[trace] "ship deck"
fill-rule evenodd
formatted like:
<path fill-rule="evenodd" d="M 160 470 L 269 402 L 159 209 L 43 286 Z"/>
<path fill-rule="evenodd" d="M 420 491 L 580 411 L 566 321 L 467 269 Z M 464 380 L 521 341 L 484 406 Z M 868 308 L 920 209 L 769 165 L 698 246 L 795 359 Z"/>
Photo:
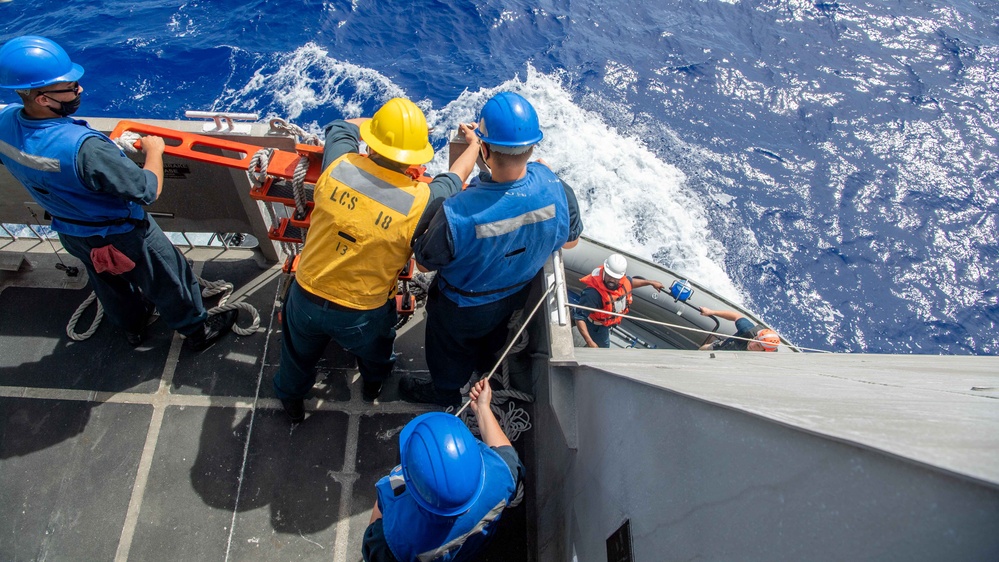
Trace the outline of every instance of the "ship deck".
<path fill-rule="evenodd" d="M 84 273 L 74 279 L 55 269 L 56 256 L 40 241 L 0 239 L 0 250 L 7 255 L 30 251 L 31 271 L 0 271 L 0 486 L 0 560 L 361 560 L 361 542 L 375 498 L 374 483 L 398 463 L 398 433 L 407 421 L 429 409 L 398 400 L 397 383 L 404 373 L 426 374 L 421 311 L 398 331 L 396 371 L 377 403 L 362 402 L 359 376 L 350 356 L 332 344 L 318 367 L 319 380 L 304 423 L 291 427 L 270 385 L 280 358 L 280 328 L 274 308 L 280 269 L 267 265 L 251 250 L 188 249 L 202 278 L 231 280 L 240 295 L 262 315 L 259 333 L 243 338 L 231 333 L 202 353 L 193 353 L 161 321 L 152 325 L 144 345 L 131 349 L 122 332 L 106 319 L 90 339 L 76 343 L 65 335 L 67 320 L 90 293 Z M 484 560 L 526 560 L 533 551 L 527 501 L 507 512 Z M 514 443 L 528 467 L 532 436 L 529 431 Z M 93 305 L 78 322 L 78 333 L 91 324 Z M 250 322 L 243 311 L 238 324 Z"/>

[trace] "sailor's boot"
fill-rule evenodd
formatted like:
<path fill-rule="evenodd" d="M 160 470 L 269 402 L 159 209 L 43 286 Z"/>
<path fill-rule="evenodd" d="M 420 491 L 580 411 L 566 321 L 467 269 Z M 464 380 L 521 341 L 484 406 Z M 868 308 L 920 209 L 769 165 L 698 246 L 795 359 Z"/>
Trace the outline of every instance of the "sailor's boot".
<path fill-rule="evenodd" d="M 147 335 L 147 327 L 156 321 L 159 317 L 154 304 L 149 301 L 144 302 L 145 310 L 140 324 L 132 329 L 126 329 L 126 337 L 129 344 L 133 347 L 137 347 L 143 343 Z"/>
<path fill-rule="evenodd" d="M 192 351 L 198 352 L 205 349 L 226 333 L 230 331 L 238 316 L 238 310 L 234 309 L 221 312 L 217 314 L 209 316 L 202 325 L 201 329 L 191 334 L 186 336 L 189 346 Z"/>

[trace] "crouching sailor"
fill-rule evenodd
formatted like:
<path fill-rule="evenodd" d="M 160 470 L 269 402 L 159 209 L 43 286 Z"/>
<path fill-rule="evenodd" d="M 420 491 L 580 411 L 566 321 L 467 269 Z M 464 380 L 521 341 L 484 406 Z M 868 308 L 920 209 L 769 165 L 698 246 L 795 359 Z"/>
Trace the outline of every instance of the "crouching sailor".
<path fill-rule="evenodd" d="M 471 407 L 476 416 L 483 441 L 476 440 L 461 420 L 452 414 L 433 412 L 419 416 L 405 426 L 400 435 L 401 464 L 376 483 L 378 497 L 363 542 L 363 557 L 366 562 L 402 561 L 458 561 L 473 560 L 494 533 L 503 510 L 519 503 L 524 467 L 490 409 L 491 390 L 487 381 L 480 381 L 470 391 Z"/>
<path fill-rule="evenodd" d="M 199 284 L 184 256 L 180 254 L 142 206 L 154 202 L 162 191 L 164 140 L 150 135 L 140 141 L 147 159 L 140 170 L 111 140 L 82 121 L 69 118 L 80 106 L 84 68 L 72 62 L 61 46 L 44 37 L 22 35 L 0 46 L 0 88 L 16 91 L 24 104 L 11 104 L 0 112 L 0 161 L 52 218 L 51 228 L 57 232 L 64 248 L 84 264 L 97 297 L 112 321 L 124 329 L 129 343 L 135 346 L 141 344 L 154 307 L 169 326 L 186 336 L 190 348 L 199 352 L 228 331 L 236 319 L 237 310 L 230 310 L 209 318 L 203 306 Z"/>
<path fill-rule="evenodd" d="M 773 330 L 754 323 L 737 312 L 728 310 L 713 310 L 706 307 L 700 307 L 701 316 L 714 316 L 734 322 L 737 331 L 734 337 L 716 340 L 714 335 L 710 336 L 708 342 L 701 346 L 699 350 L 716 350 L 755 351 L 776 352 L 781 341 L 779 335 Z"/>

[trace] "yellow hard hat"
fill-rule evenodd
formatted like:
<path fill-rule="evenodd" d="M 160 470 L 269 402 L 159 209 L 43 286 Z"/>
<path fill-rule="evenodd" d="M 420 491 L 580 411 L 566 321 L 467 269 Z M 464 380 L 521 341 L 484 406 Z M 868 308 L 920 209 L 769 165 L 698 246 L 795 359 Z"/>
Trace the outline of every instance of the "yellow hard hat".
<path fill-rule="evenodd" d="M 433 158 L 434 150 L 429 141 L 428 126 L 423 112 L 411 101 L 401 98 L 393 98 L 388 101 L 374 114 L 373 118 L 361 124 L 360 129 L 361 138 L 377 153 L 395 162 L 411 165 L 419 165 L 427 163 Z"/>

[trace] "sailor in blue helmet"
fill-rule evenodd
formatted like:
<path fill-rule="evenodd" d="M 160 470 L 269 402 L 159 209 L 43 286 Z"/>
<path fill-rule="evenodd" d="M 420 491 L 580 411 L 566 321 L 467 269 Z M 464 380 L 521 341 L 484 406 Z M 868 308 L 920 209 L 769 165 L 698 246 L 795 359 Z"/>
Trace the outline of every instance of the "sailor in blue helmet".
<path fill-rule="evenodd" d="M 130 345 L 140 345 L 154 308 L 169 326 L 187 337 L 188 345 L 196 351 L 203 349 L 228 330 L 236 319 L 236 309 L 208 318 L 201 300 L 200 287 L 185 258 L 175 249 L 143 206 L 154 202 L 162 191 L 164 139 L 150 135 L 140 141 L 146 157 L 143 169 L 138 167 L 106 136 L 88 126 L 86 122 L 68 117 L 79 108 L 83 89 L 79 82 L 85 69 L 71 61 L 64 49 L 50 39 L 38 36 L 20 36 L 0 46 L 0 88 L 15 91 L 22 101 L 0 110 L 0 161 L 52 218 L 51 227 L 57 232 L 64 248 L 86 266 L 92 286 L 109 317 L 125 331 Z"/>
<path fill-rule="evenodd" d="M 400 380 L 400 396 L 409 401 L 455 407 L 460 401 L 460 389 L 469 381 L 473 370 L 488 371 L 506 340 L 511 315 L 525 304 L 530 284 L 551 254 L 563 246 L 572 248 L 583 230 L 575 195 L 542 161 L 530 162 L 534 146 L 543 138 L 536 111 L 526 99 L 516 93 L 502 92 L 489 99 L 482 109 L 476 131 L 479 138 L 480 166 L 489 169 L 478 177 L 479 181 L 446 201 L 430 222 L 430 226 L 414 245 L 415 258 L 422 271 L 437 270 L 427 301 L 426 356 L 432 381 L 410 377 Z"/>
<path fill-rule="evenodd" d="M 475 439 L 461 420 L 452 414 L 432 412 L 417 417 L 405 426 L 400 435 L 401 464 L 376 483 L 378 497 L 364 537 L 362 553 L 365 562 L 410 561 L 471 561 L 492 536 L 503 510 L 519 503 L 524 467 L 490 409 L 491 393 L 488 381 L 482 380 L 470 391 L 471 407 L 477 418 L 482 441 Z"/>

